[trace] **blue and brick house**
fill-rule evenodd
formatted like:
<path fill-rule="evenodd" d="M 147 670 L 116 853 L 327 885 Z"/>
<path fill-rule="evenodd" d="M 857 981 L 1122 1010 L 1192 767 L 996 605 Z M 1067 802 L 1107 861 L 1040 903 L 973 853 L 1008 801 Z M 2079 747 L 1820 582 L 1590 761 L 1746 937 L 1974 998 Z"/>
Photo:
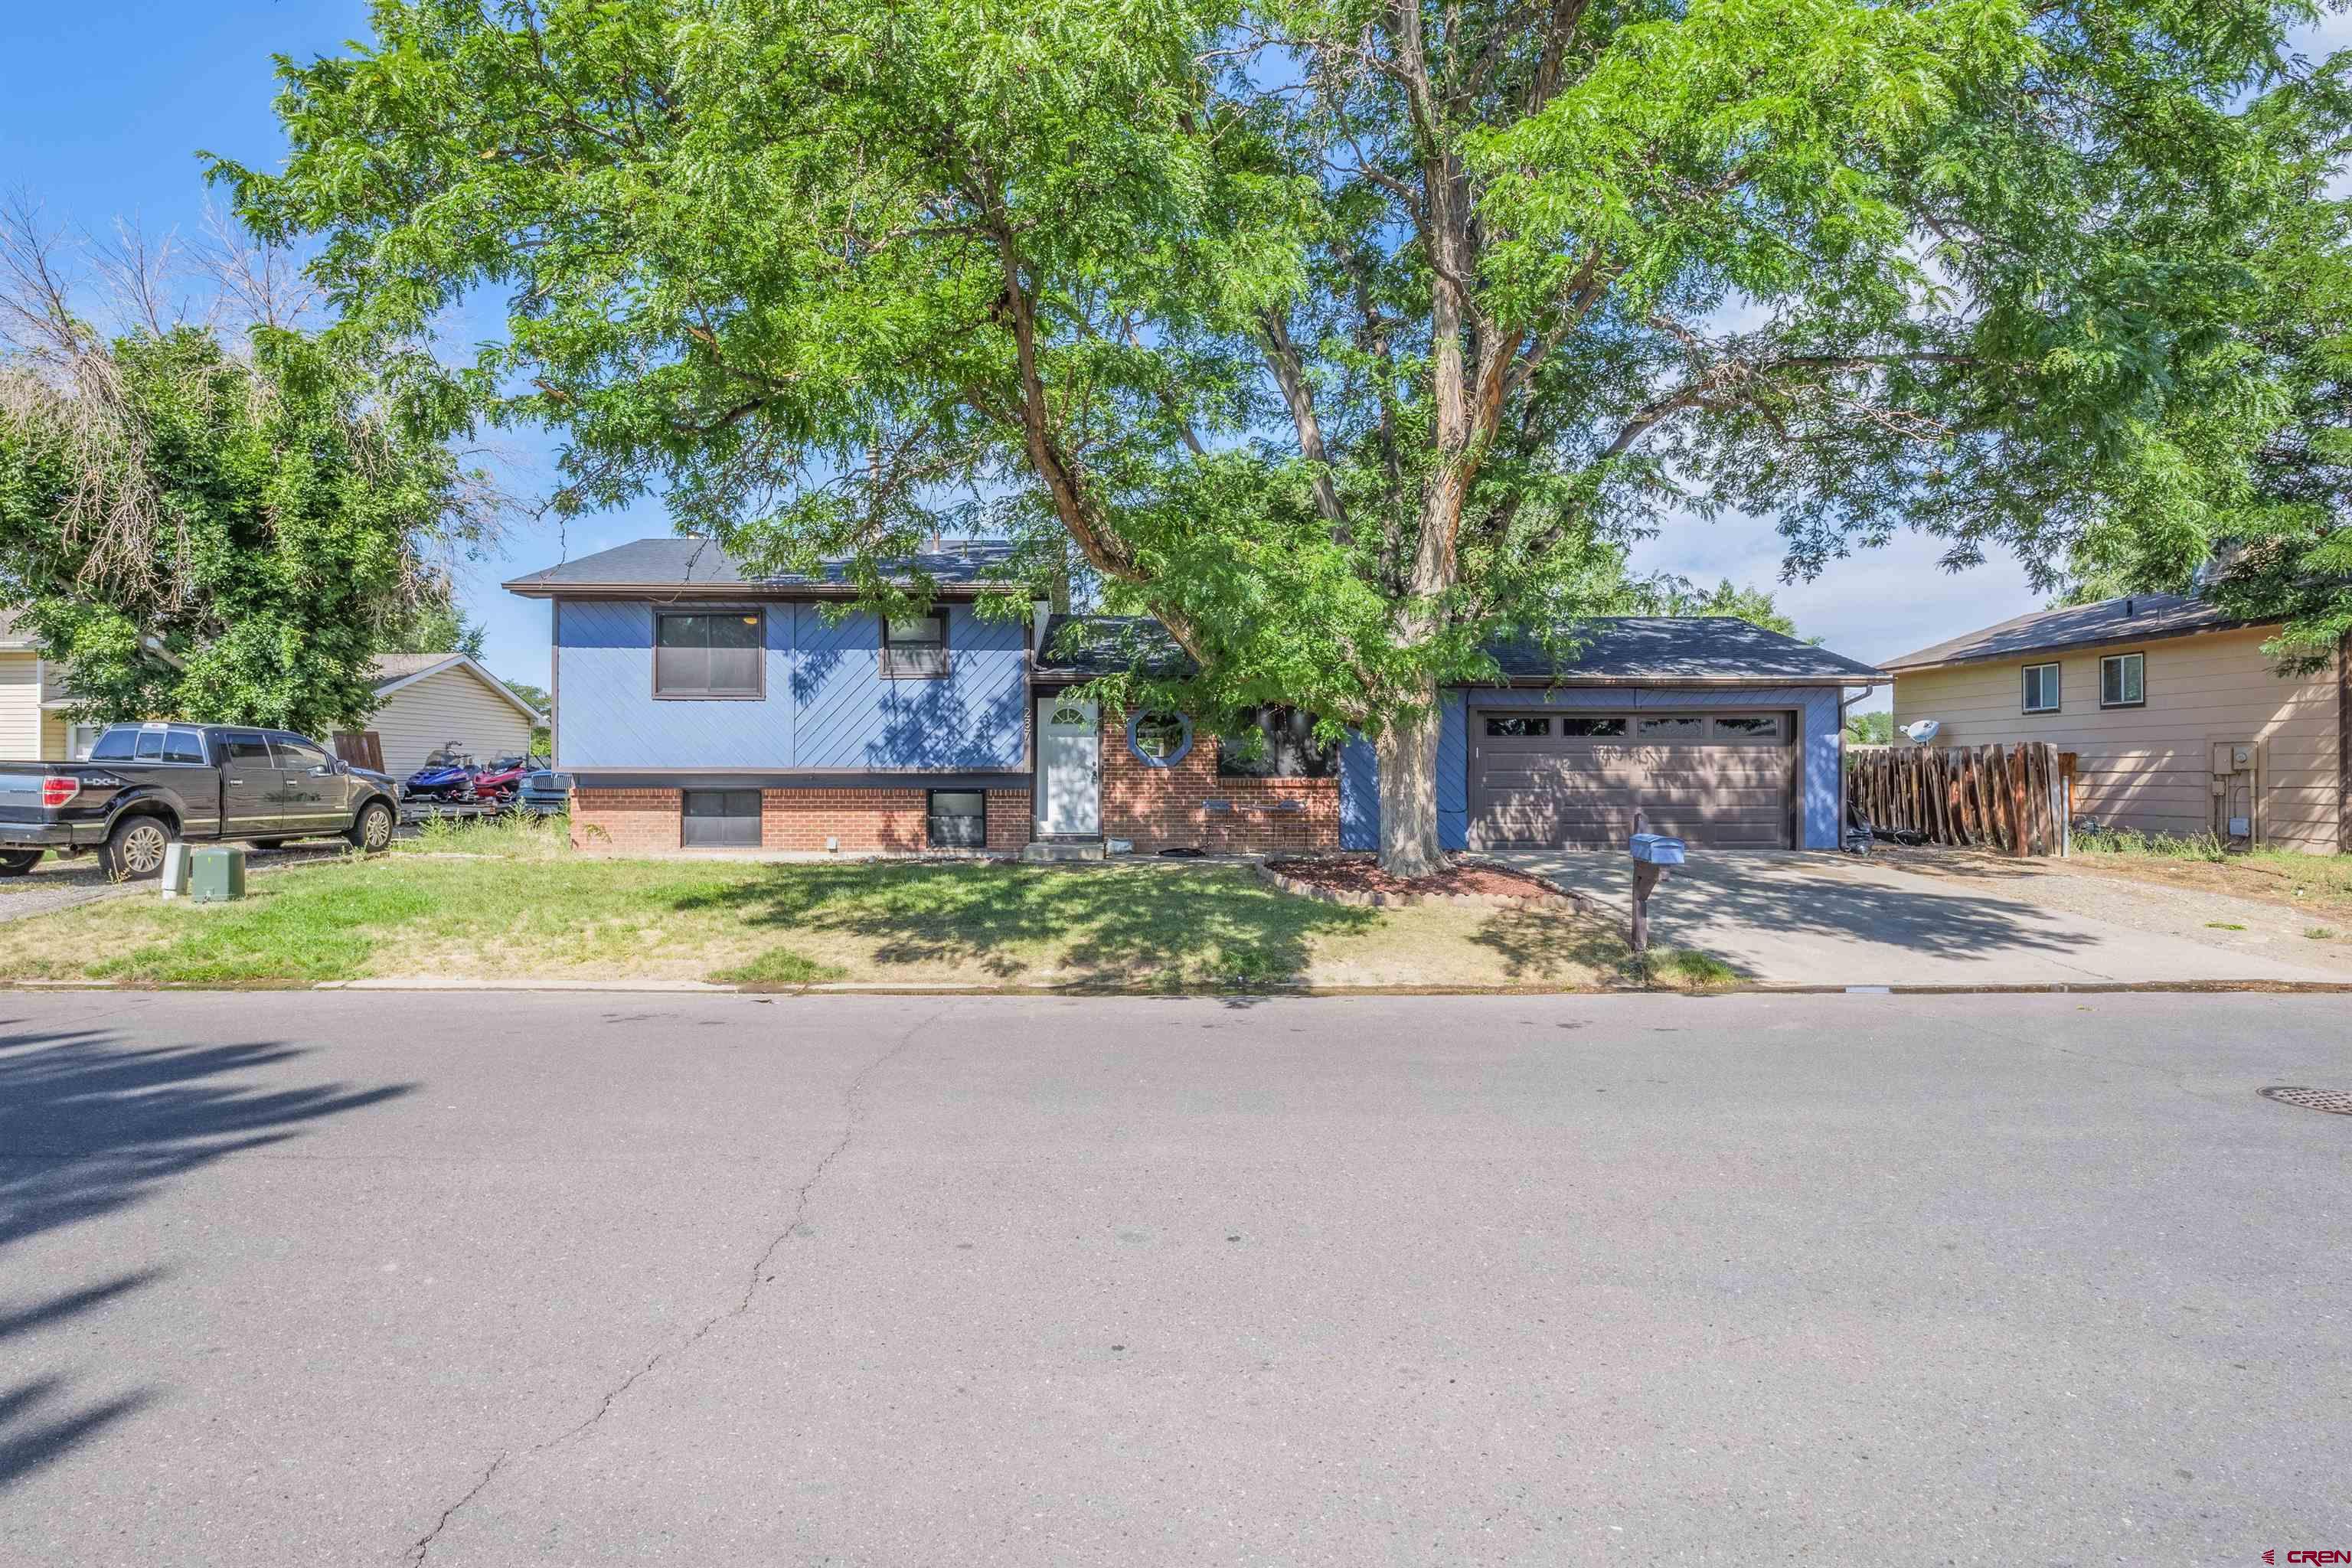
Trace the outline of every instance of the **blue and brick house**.
<path fill-rule="evenodd" d="M 640 852 L 724 847 L 818 852 L 1021 851 L 1036 843 L 1083 853 L 1106 842 L 1247 852 L 1376 847 L 1377 778 L 1371 746 L 1358 740 L 1326 753 L 1304 742 L 1305 721 L 1278 710 L 1261 717 L 1266 739 L 1247 747 L 1199 730 L 1188 715 L 1108 713 L 1082 695 L 1086 682 L 1129 661 L 1180 658 L 1153 623 L 1009 605 L 1001 543 L 953 541 L 914 563 L 937 586 L 929 614 L 887 622 L 854 605 L 855 591 L 839 573 L 753 577 L 709 542 L 666 537 L 636 542 L 521 577 L 506 586 L 551 605 L 554 761 L 575 779 L 572 830 L 582 846 Z M 1715 847 L 1832 848 L 1838 841 L 1841 694 L 1882 672 L 1800 641 L 1727 618 L 1650 617 L 1591 621 L 1566 665 L 1533 646 L 1497 646 L 1497 679 L 1442 694 L 1439 774 L 1440 833 L 1449 848 L 1618 847 L 1639 805 L 1656 827 Z"/>

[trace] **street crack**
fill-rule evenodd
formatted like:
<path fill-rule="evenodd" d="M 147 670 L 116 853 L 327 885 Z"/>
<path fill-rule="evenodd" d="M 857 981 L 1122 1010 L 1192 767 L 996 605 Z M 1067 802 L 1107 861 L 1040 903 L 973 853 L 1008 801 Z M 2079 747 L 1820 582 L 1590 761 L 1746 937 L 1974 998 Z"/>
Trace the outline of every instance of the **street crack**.
<path fill-rule="evenodd" d="M 869 1079 L 908 1050 L 920 1033 L 946 1014 L 943 1007 L 911 1025 L 894 1045 L 858 1070 L 843 1090 L 843 1131 L 793 1193 L 790 1213 L 751 1264 L 740 1298 L 731 1306 L 709 1317 L 684 1339 L 662 1347 L 603 1394 L 594 1411 L 576 1425 L 515 1455 L 511 1449 L 499 1452 L 470 1489 L 445 1509 L 433 1527 L 408 1550 L 407 1562 L 420 1566 L 453 1518 L 480 1495 L 507 1467 L 510 1457 L 527 1460 L 566 1444 L 600 1424 L 629 1390 L 661 1365 L 697 1344 L 718 1327 L 748 1312 L 761 1285 L 775 1279 L 769 1271 L 778 1253 L 802 1225 L 816 1188 L 854 1142 L 866 1118 L 865 1091 Z"/>

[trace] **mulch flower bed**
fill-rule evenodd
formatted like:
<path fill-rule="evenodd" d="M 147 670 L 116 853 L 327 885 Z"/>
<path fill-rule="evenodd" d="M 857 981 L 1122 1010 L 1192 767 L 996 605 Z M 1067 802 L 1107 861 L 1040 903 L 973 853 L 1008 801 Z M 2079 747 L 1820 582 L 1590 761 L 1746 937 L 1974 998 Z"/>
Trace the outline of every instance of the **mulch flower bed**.
<path fill-rule="evenodd" d="M 1465 858 L 1433 875 L 1405 879 L 1384 872 L 1371 854 L 1276 859 L 1261 864 L 1262 874 L 1284 891 L 1332 902 L 1362 905 L 1405 905 L 1431 901 L 1500 907 L 1573 904 L 1573 898 L 1534 875 Z"/>

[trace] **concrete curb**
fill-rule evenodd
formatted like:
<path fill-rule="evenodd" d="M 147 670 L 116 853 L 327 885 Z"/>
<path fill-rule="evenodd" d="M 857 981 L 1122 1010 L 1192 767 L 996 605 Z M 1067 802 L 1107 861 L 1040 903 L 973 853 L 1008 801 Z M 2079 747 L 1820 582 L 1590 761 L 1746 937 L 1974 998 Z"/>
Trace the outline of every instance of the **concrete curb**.
<path fill-rule="evenodd" d="M 1024 986 L 965 984 L 833 983 L 771 989 L 694 981 L 487 980 L 423 977 L 319 982 L 310 986 L 144 986 L 110 980 L 22 980 L 0 984 L 0 992 L 128 992 L 237 994 L 255 989 L 334 992 L 476 994 L 623 994 L 749 996 L 767 1000 L 783 996 L 939 996 L 1083 999 L 1114 997 L 1154 1000 L 1425 996 L 1656 996 L 1704 1000 L 1723 996 L 1894 995 L 2299 994 L 2352 995 L 2352 983 L 2268 980 L 2182 980 L 2154 982 L 2059 982 L 2009 984 L 1832 984 L 1741 983 L 1690 992 L 1630 985 L 1602 989 L 1565 990 L 1548 986 L 1371 985 L 1338 987 L 1297 986 L 1171 991 L 1080 984 Z"/>
<path fill-rule="evenodd" d="M 671 994 L 735 994 L 742 988 L 732 984 L 685 980 L 585 980 L 562 978 L 490 980 L 466 977 L 398 976 L 317 983 L 311 989 L 322 991 L 402 992 L 625 992 Z"/>

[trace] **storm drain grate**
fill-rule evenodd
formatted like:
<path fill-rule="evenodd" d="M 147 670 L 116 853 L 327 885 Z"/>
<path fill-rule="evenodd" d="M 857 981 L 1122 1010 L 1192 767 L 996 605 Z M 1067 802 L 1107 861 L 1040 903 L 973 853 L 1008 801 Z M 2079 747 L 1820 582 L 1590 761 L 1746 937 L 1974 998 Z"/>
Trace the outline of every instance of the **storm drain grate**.
<path fill-rule="evenodd" d="M 2333 1114 L 2352 1116 L 2352 1090 L 2289 1086 L 2273 1086 L 2259 1090 L 2261 1096 L 2277 1102 L 2303 1107 Z"/>

